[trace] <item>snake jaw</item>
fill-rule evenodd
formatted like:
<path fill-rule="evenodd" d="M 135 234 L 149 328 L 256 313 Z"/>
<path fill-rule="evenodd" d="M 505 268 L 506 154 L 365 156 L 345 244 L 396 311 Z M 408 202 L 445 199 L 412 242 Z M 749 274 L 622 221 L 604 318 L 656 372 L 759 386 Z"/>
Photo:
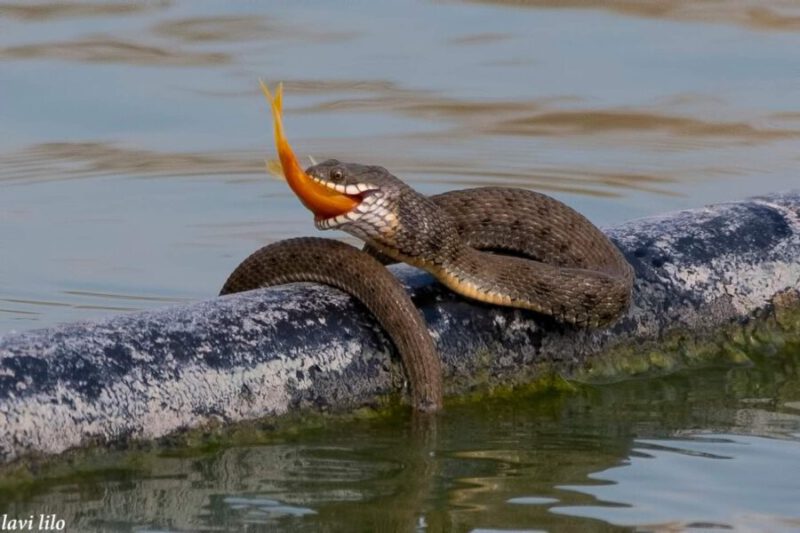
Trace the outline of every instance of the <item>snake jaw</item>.
<path fill-rule="evenodd" d="M 282 119 L 282 85 L 278 85 L 274 98 L 264 82 L 259 80 L 261 89 L 271 107 L 274 123 L 274 132 L 276 146 L 284 176 L 291 189 L 303 204 L 307 208 L 318 218 L 326 219 L 339 216 L 350 211 L 360 203 L 361 199 L 359 195 L 352 195 L 331 187 L 313 178 L 304 172 L 284 134 Z"/>
<path fill-rule="evenodd" d="M 393 242 L 400 226 L 400 221 L 390 194 L 380 188 L 362 193 L 363 197 L 358 206 L 352 210 L 339 216 L 326 219 L 315 218 L 315 224 L 318 230 L 338 229 L 342 230 L 368 243 L 375 245 L 382 243 Z"/>
<path fill-rule="evenodd" d="M 315 226 L 319 229 L 323 230 L 330 229 L 335 229 L 345 224 L 356 221 L 364 214 L 366 206 L 371 202 L 363 202 L 372 192 L 365 193 L 360 193 L 359 202 L 354 208 L 350 210 L 332 217 L 323 217 L 315 216 Z"/>

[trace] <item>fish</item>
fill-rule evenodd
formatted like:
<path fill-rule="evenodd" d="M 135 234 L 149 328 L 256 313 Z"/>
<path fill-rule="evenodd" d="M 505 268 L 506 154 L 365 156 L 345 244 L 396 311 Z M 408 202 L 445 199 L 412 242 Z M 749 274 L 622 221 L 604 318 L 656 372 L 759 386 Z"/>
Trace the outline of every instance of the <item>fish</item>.
<path fill-rule="evenodd" d="M 313 213 L 316 218 L 325 219 L 338 216 L 348 212 L 360 203 L 360 197 L 338 192 L 316 181 L 304 171 L 299 162 L 285 135 L 282 118 L 282 108 L 283 86 L 279 84 L 273 95 L 263 80 L 259 80 L 261 89 L 271 107 L 273 119 L 275 143 L 282 171 L 287 183 L 303 205 Z"/>

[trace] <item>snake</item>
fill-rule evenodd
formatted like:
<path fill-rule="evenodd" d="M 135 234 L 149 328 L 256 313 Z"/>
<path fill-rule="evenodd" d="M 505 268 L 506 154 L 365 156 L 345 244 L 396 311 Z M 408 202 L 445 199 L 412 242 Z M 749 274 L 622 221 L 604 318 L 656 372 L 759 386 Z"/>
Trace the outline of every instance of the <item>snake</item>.
<path fill-rule="evenodd" d="M 333 286 L 353 296 L 373 314 L 399 352 L 409 382 L 412 408 L 425 413 L 440 410 L 443 403 L 442 367 L 435 346 L 422 315 L 398 280 L 385 266 L 399 261 L 427 271 L 454 293 L 479 302 L 529 310 L 579 328 L 602 328 L 614 322 L 629 308 L 635 273 L 617 246 L 583 215 L 556 199 L 531 190 L 507 187 L 483 187 L 452 191 L 430 196 L 423 195 L 381 166 L 347 163 L 331 159 L 302 170 L 283 133 L 281 86 L 273 97 L 262 81 L 262 89 L 272 106 L 277 150 L 286 181 L 304 205 L 312 211 L 317 230 L 342 230 L 365 242 L 363 250 L 334 239 L 304 237 L 279 241 L 257 250 L 232 271 L 221 291 L 222 295 L 293 282 L 314 282 Z"/>

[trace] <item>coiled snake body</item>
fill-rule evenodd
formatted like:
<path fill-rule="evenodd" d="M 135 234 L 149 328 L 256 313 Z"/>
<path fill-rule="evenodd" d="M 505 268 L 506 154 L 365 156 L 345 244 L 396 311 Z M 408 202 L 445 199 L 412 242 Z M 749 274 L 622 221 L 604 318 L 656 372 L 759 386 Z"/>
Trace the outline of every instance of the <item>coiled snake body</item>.
<path fill-rule="evenodd" d="M 523 189 L 492 187 L 455 191 L 429 197 L 420 194 L 381 167 L 347 163 L 330 160 L 305 170 L 305 174 L 316 184 L 351 200 L 353 207 L 333 215 L 315 217 L 318 229 L 341 229 L 366 241 L 365 252 L 330 239 L 304 238 L 278 242 L 258 250 L 238 266 L 221 289 L 224 294 L 295 281 L 312 281 L 332 285 L 353 295 L 373 313 L 397 347 L 409 377 L 413 407 L 422 411 L 435 411 L 442 405 L 442 383 L 440 362 L 424 321 L 401 285 L 382 264 L 400 260 L 428 271 L 451 290 L 470 298 L 494 304 L 529 309 L 577 326 L 596 327 L 611 324 L 629 306 L 634 272 L 615 245 L 585 217 L 553 198 Z"/>

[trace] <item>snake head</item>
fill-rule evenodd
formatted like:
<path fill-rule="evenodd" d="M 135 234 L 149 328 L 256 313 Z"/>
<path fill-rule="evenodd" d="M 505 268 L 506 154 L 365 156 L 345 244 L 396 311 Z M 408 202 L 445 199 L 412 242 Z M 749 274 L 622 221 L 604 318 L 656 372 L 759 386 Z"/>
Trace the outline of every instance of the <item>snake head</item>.
<path fill-rule="evenodd" d="M 402 189 L 410 189 L 405 184 L 390 174 L 382 167 L 350 163 L 343 163 L 333 158 L 306 169 L 306 173 L 315 184 L 360 200 L 353 208 L 345 212 L 329 218 L 317 218 L 315 222 L 318 229 L 342 229 L 362 238 L 389 231 L 394 227 L 396 220 L 394 200 Z"/>
<path fill-rule="evenodd" d="M 341 229 L 371 244 L 393 258 L 413 263 L 413 259 L 419 255 L 423 249 L 445 251 L 448 242 L 459 241 L 453 234 L 455 226 L 445 213 L 427 197 L 417 192 L 383 167 L 342 162 L 332 159 L 308 168 L 306 172 L 315 183 L 342 193 L 359 197 L 360 201 L 354 208 L 337 216 L 324 219 L 316 218 L 317 229 Z"/>

